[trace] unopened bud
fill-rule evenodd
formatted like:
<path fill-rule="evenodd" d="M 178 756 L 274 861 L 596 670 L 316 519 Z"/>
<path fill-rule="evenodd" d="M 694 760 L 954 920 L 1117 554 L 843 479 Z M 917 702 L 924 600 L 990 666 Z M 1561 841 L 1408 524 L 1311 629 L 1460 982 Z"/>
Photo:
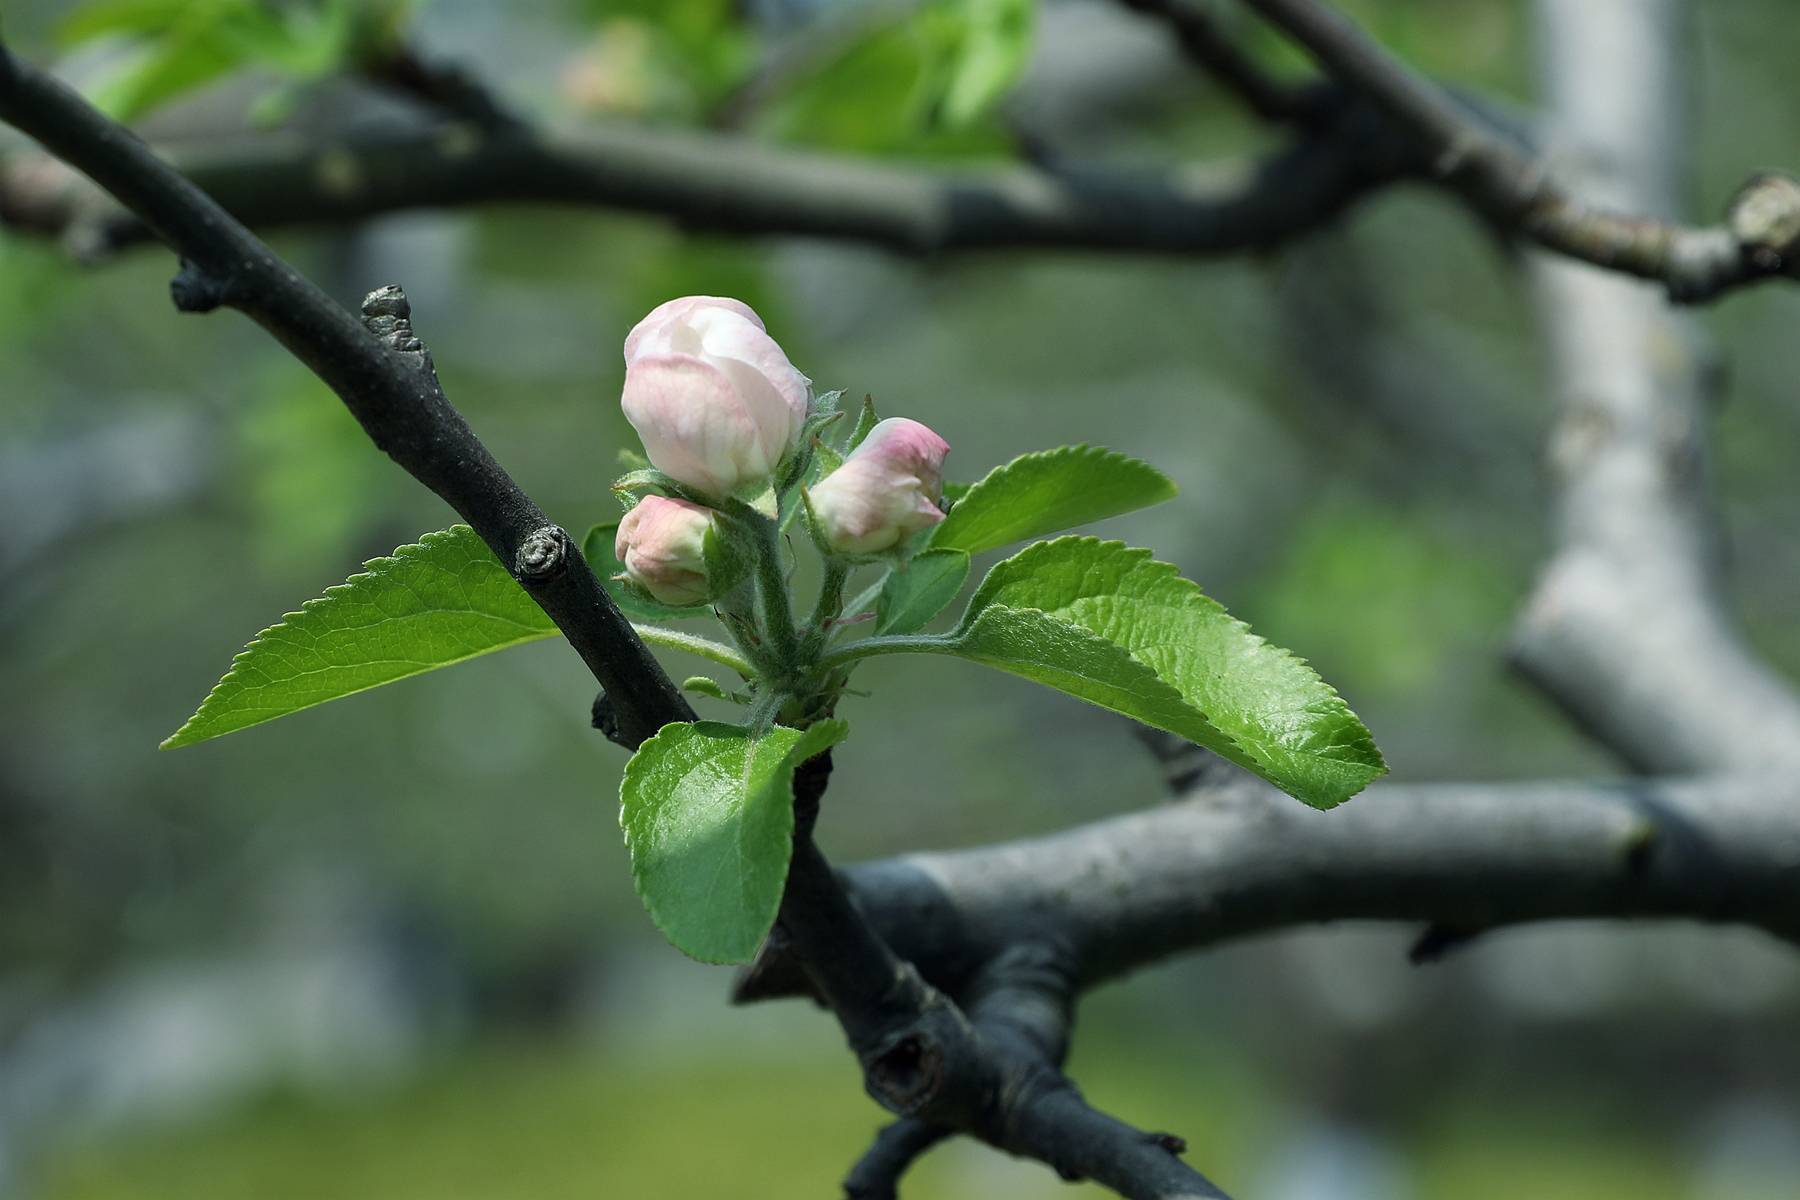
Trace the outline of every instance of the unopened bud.
<path fill-rule="evenodd" d="M 795 369 L 751 308 L 730 298 L 695 296 L 670 301 L 654 309 L 631 332 L 623 345 L 627 368 L 621 402 L 625 415 L 641 437 L 651 464 L 669 476 L 709 496 L 724 497 L 743 486 L 769 478 L 797 442 L 809 410 L 809 380 Z"/>
<path fill-rule="evenodd" d="M 904 418 L 881 420 L 838 468 L 809 491 L 810 506 L 827 544 L 840 554 L 877 554 L 896 548 L 914 534 L 941 521 L 942 468 L 950 446 L 924 424 Z"/>
<path fill-rule="evenodd" d="M 712 584 L 708 573 L 707 542 L 714 532 L 714 513 L 710 509 L 678 499 L 649 494 L 622 519 L 616 534 L 615 555 L 624 566 L 627 578 L 662 603 L 675 606 L 699 605 L 712 597 Z"/>

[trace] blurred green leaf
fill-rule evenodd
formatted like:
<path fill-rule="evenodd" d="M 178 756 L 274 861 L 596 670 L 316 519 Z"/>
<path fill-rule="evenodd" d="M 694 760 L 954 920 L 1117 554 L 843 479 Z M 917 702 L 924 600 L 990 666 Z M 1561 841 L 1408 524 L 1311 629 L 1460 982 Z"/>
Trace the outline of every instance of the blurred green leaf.
<path fill-rule="evenodd" d="M 964 622 L 990 641 L 1003 632 L 1015 659 L 1075 670 L 1062 661 L 1070 651 L 1033 619 L 1022 632 L 1017 610 L 1035 610 L 1109 641 L 1170 688 L 1186 713 L 1166 708 L 1162 692 L 1152 696 L 1160 706 L 1146 715 L 1123 708 L 1117 710 L 1186 737 L 1243 766 L 1314 807 L 1330 808 L 1355 794 L 1387 769 L 1368 731 L 1336 693 L 1302 660 L 1257 636 L 1170 565 L 1153 560 L 1149 551 L 1087 537 L 1067 537 L 1037 544 L 996 565 L 972 597 Z M 1101 682 L 1144 688 L 1114 663 Z M 1084 643 L 1074 644 L 1083 662 L 1099 654 Z M 999 622 L 986 619 L 990 607 L 1009 614 Z"/>
<path fill-rule="evenodd" d="M 554 625 L 468 525 L 457 525 L 366 563 L 366 569 L 260 633 L 239 655 L 193 716 L 161 745 L 166 749 L 193 744 L 394 681 L 557 633 Z"/>
<path fill-rule="evenodd" d="M 759 738 L 744 727 L 713 722 L 672 723 L 643 744 L 628 764 L 621 786 L 621 826 L 625 833 L 638 893 L 655 924 L 678 949 L 703 962 L 734 963 L 748 961 L 776 919 L 788 870 L 793 839 L 793 775 L 798 764 L 844 740 L 846 723 L 831 719 L 801 731 L 778 725 Z"/>
<path fill-rule="evenodd" d="M 260 0 L 113 0 L 80 8 L 61 27 L 64 42 L 77 43 L 101 37 L 124 37 L 134 45 L 124 65 L 94 90 L 94 102 L 119 119 L 133 119 L 166 102 L 244 67 L 260 67 L 292 81 L 319 79 L 393 42 L 411 9 L 412 0 L 319 0 L 282 4 L 265 3 Z"/>
<path fill-rule="evenodd" d="M 841 19 L 838 28 L 816 34 L 815 60 L 784 84 L 767 107 L 765 123 L 777 137 L 845 150 L 950 154 L 1006 152 L 1009 141 L 985 119 L 1017 77 L 1029 54 L 1032 0 L 930 0 L 920 5 L 891 6 Z"/>
<path fill-rule="evenodd" d="M 1022 73 L 1030 55 L 1035 0 L 963 0 L 955 6 L 964 14 L 965 29 L 948 64 L 943 93 L 937 109 L 936 117 L 953 128 L 966 127 L 988 113 Z"/>
<path fill-rule="evenodd" d="M 964 492 L 932 534 L 932 547 L 959 549 L 972 554 L 1160 503 L 1176 495 L 1175 484 L 1154 468 L 1134 458 L 1103 448 L 1079 445 L 1023 455 L 999 467 Z"/>
<path fill-rule="evenodd" d="M 969 553 L 952 549 L 931 549 L 917 555 L 887 576 L 878 599 L 876 629 L 877 634 L 910 633 L 923 627 L 953 600 L 970 573 L 971 562 Z"/>

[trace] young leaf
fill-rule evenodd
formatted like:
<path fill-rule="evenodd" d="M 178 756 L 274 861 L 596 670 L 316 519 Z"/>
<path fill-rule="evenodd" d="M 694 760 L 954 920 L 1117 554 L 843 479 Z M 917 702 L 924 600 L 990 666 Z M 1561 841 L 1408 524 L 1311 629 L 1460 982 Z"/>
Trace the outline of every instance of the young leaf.
<path fill-rule="evenodd" d="M 1180 694 L 1208 728 L 1175 731 L 1231 759 L 1315 807 L 1329 808 L 1353 795 L 1387 770 L 1370 734 L 1339 696 L 1304 661 L 1258 637 L 1170 565 L 1153 560 L 1149 551 L 1087 537 L 1067 537 L 1033 546 L 994 567 L 970 601 L 967 622 L 993 606 L 1035 609 L 1082 627 L 1122 647 Z"/>
<path fill-rule="evenodd" d="M 496 650 L 556 634 L 556 627 L 468 526 L 457 525 L 366 563 L 367 568 L 259 634 L 234 660 L 231 668 L 186 723 L 161 745 L 166 749 L 196 743 L 328 701 Z"/>
<path fill-rule="evenodd" d="M 858 448 L 880 420 L 872 396 L 865 395 L 856 420 L 846 444 L 846 454 Z"/>
<path fill-rule="evenodd" d="M 946 644 L 946 652 L 1044 684 L 1106 709 L 1208 746 L 1226 741 L 1174 689 L 1122 647 L 1078 625 L 1036 610 L 993 604 L 972 617 L 956 639 Z"/>
<path fill-rule="evenodd" d="M 910 633 L 924 626 L 953 600 L 970 573 L 971 557 L 961 550 L 931 549 L 914 556 L 905 566 L 888 573 L 877 601 L 876 634 Z"/>
<path fill-rule="evenodd" d="M 737 963 L 748 960 L 776 920 L 793 846 L 793 771 L 802 762 L 842 741 L 848 731 L 844 721 L 828 720 L 801 731 L 778 725 L 757 739 L 744 727 L 714 722 L 672 723 L 643 744 L 627 766 L 621 786 L 621 816 L 637 891 L 655 924 L 679 950 L 704 962 Z"/>
<path fill-rule="evenodd" d="M 975 553 L 1160 503 L 1176 495 L 1175 484 L 1154 468 L 1134 458 L 1102 448 L 1079 445 L 1023 455 L 993 470 L 958 499 L 946 519 L 937 526 L 930 545 Z"/>
<path fill-rule="evenodd" d="M 678 607 L 663 604 L 617 578 L 625 569 L 614 553 L 618 522 L 595 524 L 583 538 L 582 553 L 616 605 L 628 619 L 638 622 L 710 616 L 712 611 L 706 604 Z"/>

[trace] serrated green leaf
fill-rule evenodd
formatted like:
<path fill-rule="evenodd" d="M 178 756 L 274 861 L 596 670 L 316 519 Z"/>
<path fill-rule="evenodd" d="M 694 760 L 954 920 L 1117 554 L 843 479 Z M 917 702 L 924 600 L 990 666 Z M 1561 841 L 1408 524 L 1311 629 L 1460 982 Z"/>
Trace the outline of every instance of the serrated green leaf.
<path fill-rule="evenodd" d="M 770 929 L 778 912 L 792 850 L 794 768 L 844 739 L 846 723 L 831 719 L 802 732 L 778 725 L 757 739 L 744 727 L 714 722 L 669 724 L 641 746 L 623 773 L 620 814 L 637 891 L 654 923 L 679 950 L 706 963 L 747 962 Z"/>
<path fill-rule="evenodd" d="M 166 749 L 193 744 L 348 695 L 514 645 L 554 635 L 558 630 L 468 525 L 457 525 L 366 563 L 365 569 L 260 633 L 239 655 L 193 716 L 162 745 Z"/>
<path fill-rule="evenodd" d="M 976 553 L 1153 505 L 1172 498 L 1178 490 L 1169 478 L 1142 461 L 1104 448 L 1078 445 L 1023 455 L 993 470 L 958 499 L 932 536 L 931 546 Z"/>
<path fill-rule="evenodd" d="M 971 600 L 965 621 L 978 619 L 989 607 L 1030 608 L 1075 624 L 1118 645 L 1172 687 L 1204 723 L 1191 729 L 1171 729 L 1237 762 L 1316 808 L 1329 808 L 1353 795 L 1387 770 L 1370 734 L 1339 696 L 1303 660 L 1257 636 L 1169 564 L 1154 561 L 1149 551 L 1087 537 L 1067 537 L 1035 545 L 995 566 Z"/>
<path fill-rule="evenodd" d="M 909 633 L 925 626 L 953 600 L 970 573 L 971 560 L 968 554 L 959 550 L 932 549 L 919 554 L 887 576 L 877 601 L 876 634 Z"/>
<path fill-rule="evenodd" d="M 997 668 L 1052 687 L 1096 705 L 1198 742 L 1217 735 L 1174 689 L 1122 647 L 1074 623 L 1037 610 L 992 604 L 973 616 L 953 644 L 947 644 L 944 652 Z"/>
<path fill-rule="evenodd" d="M 616 605 L 628 619 L 639 622 L 710 616 L 712 608 L 705 604 L 681 607 L 662 604 L 617 578 L 625 569 L 614 553 L 618 521 L 594 525 L 583 538 L 582 553 Z"/>

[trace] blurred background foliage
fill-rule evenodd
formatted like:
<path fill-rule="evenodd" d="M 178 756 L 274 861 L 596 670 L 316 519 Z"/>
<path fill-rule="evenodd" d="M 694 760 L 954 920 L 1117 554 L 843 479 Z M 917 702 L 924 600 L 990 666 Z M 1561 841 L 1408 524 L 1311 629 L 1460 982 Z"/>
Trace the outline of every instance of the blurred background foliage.
<path fill-rule="evenodd" d="M 55 245 L 0 236 L 0 1021 L 0 1197 L 525 1197 L 827 1194 L 878 1119 L 828 1021 L 803 1007 L 725 1008 L 726 973 L 679 960 L 634 901 L 615 821 L 620 753 L 586 727 L 592 681 L 558 644 L 527 647 L 173 755 L 155 752 L 254 632 L 370 558 L 453 518 L 377 454 L 327 391 L 240 317 L 179 318 L 163 300 L 171 263 L 154 249 L 82 270 Z M 944 432 L 963 479 L 1023 450 L 1087 440 L 1142 455 L 1179 479 L 1181 499 L 1102 530 L 1156 548 L 1261 631 L 1312 659 L 1366 718 L 1402 780 L 1518 778 L 1614 770 L 1501 665 L 1505 633 L 1546 547 L 1539 455 L 1549 416 L 1527 294 L 1507 254 L 1440 194 L 1401 190 L 1275 256 L 1221 261 L 1009 253 L 912 262 L 850 245 L 691 236 L 646 218 L 556 208 L 414 213 L 274 241 L 346 304 L 382 282 L 404 280 L 448 391 L 504 464 L 570 529 L 611 513 L 623 332 L 660 299 L 696 291 L 744 297 L 819 385 L 863 392 Z M 1084 1008 L 1075 1077 L 1128 1120 L 1187 1135 L 1199 1163 L 1240 1194 L 1272 1200 L 1614 1196 L 1778 1200 L 1800 1179 L 1800 967 L 1753 934 L 1576 928 L 1509 933 L 1423 971 L 1405 966 L 1406 930 L 1302 931 L 1184 961 L 1101 993 Z M 4 13 L 8 40 L 165 144 L 280 127 L 329 138 L 374 104 L 363 74 L 400 51 L 464 65 L 531 121 L 703 125 L 820 149 L 918 159 L 1007 159 L 1028 143 L 1087 159 L 1146 164 L 1245 153 L 1276 140 L 1182 62 L 1162 29 L 1099 0 L 554 0 L 497 6 L 466 0 L 16 0 Z M 1157 771 L 1120 721 L 1020 683 L 953 665 L 896 661 L 870 670 L 821 833 L 840 860 L 1028 835 L 1161 801 Z M 1761 651 L 1798 673 L 1800 294 L 1769 287 L 1706 313 L 1730 379 L 1714 432 L 1733 599 Z M 1795 24 L 1787 0 L 1694 4 L 1698 114 L 1694 212 L 1715 213 L 1747 168 L 1793 162 Z M 1530 107 L 1530 12 L 1519 0 L 1353 0 L 1344 9 L 1433 75 Z M 926 1161 L 909 1196 L 1065 1195 L 1049 1174 L 963 1145 Z M 1301 57 L 1226 5 L 1219 12 L 1278 71 L 1304 73 Z"/>

